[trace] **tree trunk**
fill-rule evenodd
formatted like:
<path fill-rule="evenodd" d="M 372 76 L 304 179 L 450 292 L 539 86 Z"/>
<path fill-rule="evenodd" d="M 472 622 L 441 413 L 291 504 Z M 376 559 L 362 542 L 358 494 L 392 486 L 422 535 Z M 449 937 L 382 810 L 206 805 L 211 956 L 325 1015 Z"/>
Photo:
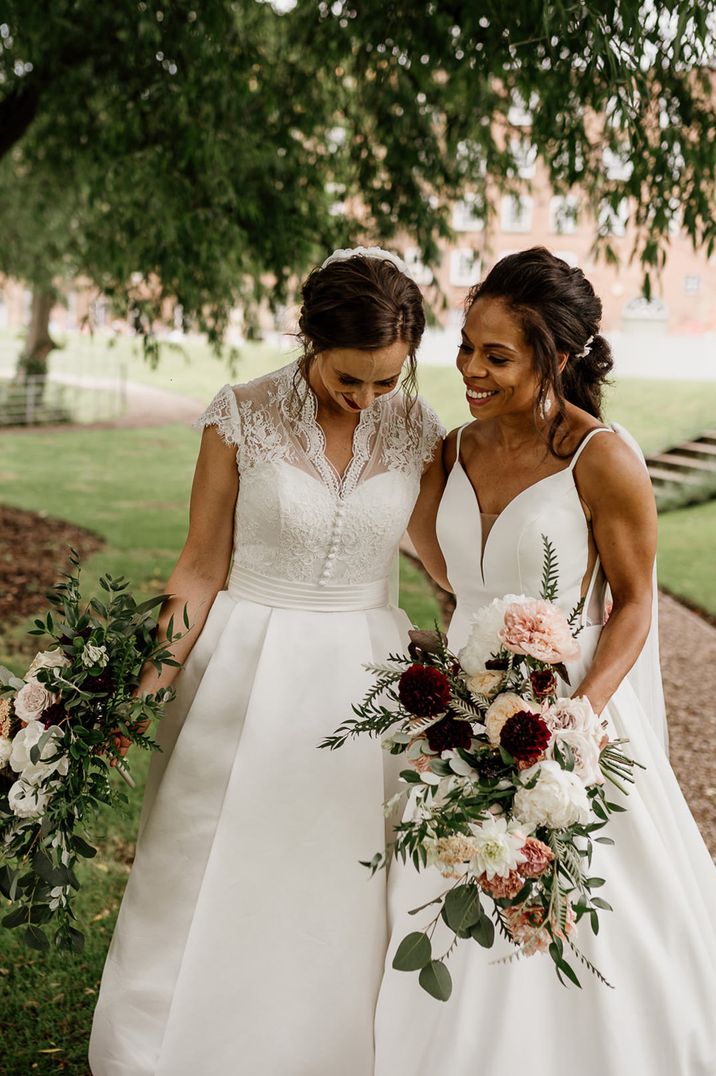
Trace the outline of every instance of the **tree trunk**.
<path fill-rule="evenodd" d="M 23 350 L 18 359 L 15 375 L 16 382 L 26 385 L 26 408 L 28 424 L 33 422 L 32 416 L 43 401 L 47 372 L 47 360 L 50 353 L 57 346 L 50 336 L 49 327 L 49 320 L 55 297 L 50 289 L 34 288 L 32 299 L 30 321 Z"/>

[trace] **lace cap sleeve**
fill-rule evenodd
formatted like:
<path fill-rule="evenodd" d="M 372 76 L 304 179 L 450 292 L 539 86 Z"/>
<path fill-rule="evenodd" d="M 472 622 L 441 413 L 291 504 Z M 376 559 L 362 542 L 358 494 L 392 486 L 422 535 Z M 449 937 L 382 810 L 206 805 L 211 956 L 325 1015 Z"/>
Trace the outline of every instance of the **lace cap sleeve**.
<path fill-rule="evenodd" d="M 221 437 L 226 444 L 239 448 L 241 435 L 241 426 L 238 406 L 235 393 L 231 385 L 226 384 L 216 395 L 202 415 L 193 424 L 193 428 L 201 430 L 208 426 L 216 426 Z"/>
<path fill-rule="evenodd" d="M 433 460 L 437 450 L 446 436 L 446 430 L 434 409 L 419 396 L 417 403 L 420 409 L 421 434 L 420 445 L 421 460 L 425 469 Z"/>

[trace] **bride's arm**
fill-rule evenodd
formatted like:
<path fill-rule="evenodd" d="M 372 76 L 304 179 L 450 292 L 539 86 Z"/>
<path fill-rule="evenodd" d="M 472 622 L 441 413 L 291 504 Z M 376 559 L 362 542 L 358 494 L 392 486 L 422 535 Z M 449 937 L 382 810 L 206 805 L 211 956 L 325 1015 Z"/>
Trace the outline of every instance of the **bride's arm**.
<path fill-rule="evenodd" d="M 408 533 L 419 557 L 423 565 L 433 579 L 446 590 L 452 589 L 447 578 L 445 562 L 437 540 L 435 525 L 439 505 L 445 485 L 446 477 L 443 462 L 442 445 L 437 451 L 431 463 L 422 476 L 420 492 L 408 526 Z"/>
<path fill-rule="evenodd" d="M 596 712 L 601 712 L 638 657 L 648 634 L 651 620 L 653 563 L 656 551 L 657 529 L 656 509 L 650 481 L 642 461 L 616 436 L 594 438 L 577 465 L 575 476 L 580 494 L 590 511 L 593 536 L 613 598 L 613 608 L 600 637 L 592 664 L 580 684 L 575 686 L 574 694 L 587 696 Z"/>
<path fill-rule="evenodd" d="M 212 604 L 219 590 L 225 585 L 232 551 L 234 510 L 239 485 L 235 447 L 225 444 L 214 426 L 204 429 L 191 492 L 188 536 L 167 584 L 166 592 L 172 596 L 162 606 L 159 621 L 158 638 L 165 638 L 169 620 L 173 615 L 175 631 L 184 631 L 183 613 L 185 604 L 190 628 L 171 649 L 174 657 L 181 663 L 185 661 L 203 627 Z M 142 674 L 139 690 L 153 692 L 172 683 L 179 671 L 174 667 L 164 666 L 160 675 L 150 665 Z"/>

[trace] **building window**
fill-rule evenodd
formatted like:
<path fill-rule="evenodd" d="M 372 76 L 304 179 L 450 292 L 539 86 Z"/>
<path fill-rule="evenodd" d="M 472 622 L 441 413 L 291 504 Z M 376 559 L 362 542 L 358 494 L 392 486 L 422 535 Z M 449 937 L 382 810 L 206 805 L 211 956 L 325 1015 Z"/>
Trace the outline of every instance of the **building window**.
<path fill-rule="evenodd" d="M 410 247 L 405 249 L 403 256 L 405 262 L 411 275 L 417 284 L 422 285 L 430 285 L 433 281 L 433 273 L 422 261 L 419 248 L 415 247 Z"/>
<path fill-rule="evenodd" d="M 691 295 L 698 294 L 701 289 L 701 275 L 686 275 L 684 278 L 684 292 Z"/>
<path fill-rule="evenodd" d="M 532 229 L 532 221 L 533 201 L 531 197 L 526 195 L 518 196 L 511 195 L 503 198 L 501 204 L 501 227 L 504 232 L 512 232 L 527 233 Z"/>
<path fill-rule="evenodd" d="M 528 179 L 533 177 L 535 173 L 535 165 L 537 153 L 536 147 L 524 139 L 511 139 L 510 146 L 510 150 L 515 162 L 518 175 L 522 178 Z"/>
<path fill-rule="evenodd" d="M 607 205 L 600 208 L 598 221 L 599 227 L 599 231 L 602 236 L 624 236 L 629 218 L 629 207 L 627 199 L 622 199 L 616 210 Z"/>
<path fill-rule="evenodd" d="M 452 286 L 463 287 L 470 287 L 479 281 L 480 273 L 480 258 L 471 248 L 458 248 L 450 252 L 450 263 L 449 282 Z"/>
<path fill-rule="evenodd" d="M 478 205 L 475 196 L 467 195 L 464 200 L 459 201 L 453 206 L 452 219 L 452 226 L 455 231 L 462 232 L 473 232 L 482 231 L 484 226 L 484 220 L 478 213 Z"/>
<path fill-rule="evenodd" d="M 555 196 L 550 199 L 549 210 L 549 227 L 551 233 L 559 235 L 571 235 L 577 231 L 577 221 L 579 205 L 578 199 L 574 196 Z"/>

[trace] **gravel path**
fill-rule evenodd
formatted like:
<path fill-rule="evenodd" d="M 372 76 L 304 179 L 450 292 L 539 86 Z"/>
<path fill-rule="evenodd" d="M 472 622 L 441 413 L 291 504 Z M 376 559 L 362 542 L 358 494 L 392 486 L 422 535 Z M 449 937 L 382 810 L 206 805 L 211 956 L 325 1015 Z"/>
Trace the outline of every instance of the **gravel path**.
<path fill-rule="evenodd" d="M 716 859 L 716 628 L 669 596 L 662 594 L 660 598 L 660 636 L 662 671 L 670 732 L 670 760 L 689 804 L 712 854 Z"/>

